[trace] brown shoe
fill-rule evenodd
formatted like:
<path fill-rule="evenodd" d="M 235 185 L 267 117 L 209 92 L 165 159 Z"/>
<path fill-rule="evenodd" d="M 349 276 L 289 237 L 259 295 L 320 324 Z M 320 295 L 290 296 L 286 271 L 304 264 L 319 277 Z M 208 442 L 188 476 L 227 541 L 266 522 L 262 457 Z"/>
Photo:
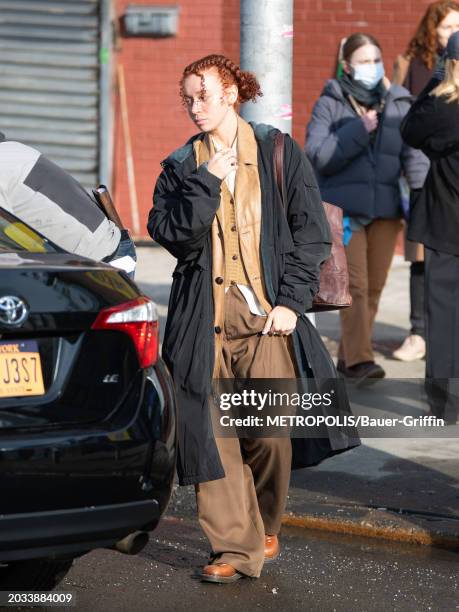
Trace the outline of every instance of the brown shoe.
<path fill-rule="evenodd" d="M 201 572 L 201 579 L 202 581 L 218 583 L 232 583 L 244 577 L 244 574 L 239 573 L 232 565 L 224 563 L 213 563 L 215 564 L 206 565 Z"/>
<path fill-rule="evenodd" d="M 277 535 L 265 535 L 265 562 L 269 562 L 274 560 L 278 556 L 280 551 L 280 547 Z"/>

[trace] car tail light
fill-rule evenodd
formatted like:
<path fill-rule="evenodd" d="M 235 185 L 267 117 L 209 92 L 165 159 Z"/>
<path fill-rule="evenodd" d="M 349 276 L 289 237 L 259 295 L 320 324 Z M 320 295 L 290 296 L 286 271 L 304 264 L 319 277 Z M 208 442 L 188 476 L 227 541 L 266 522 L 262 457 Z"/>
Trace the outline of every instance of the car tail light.
<path fill-rule="evenodd" d="M 129 335 L 135 346 L 141 369 L 155 364 L 157 360 L 159 344 L 158 321 L 156 308 L 152 301 L 144 297 L 142 297 L 114 307 L 103 309 L 92 326 L 92 330 L 115 330 L 123 332 Z"/>

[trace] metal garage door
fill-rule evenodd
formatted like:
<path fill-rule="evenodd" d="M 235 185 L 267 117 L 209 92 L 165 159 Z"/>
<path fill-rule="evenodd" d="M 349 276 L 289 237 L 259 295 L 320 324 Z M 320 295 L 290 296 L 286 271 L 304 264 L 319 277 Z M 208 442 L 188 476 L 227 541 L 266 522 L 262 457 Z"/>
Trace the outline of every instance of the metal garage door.
<path fill-rule="evenodd" d="M 87 187 L 94 186 L 100 177 L 100 133 L 99 116 L 101 12 L 103 0 L 0 0 L 0 130 L 10 139 L 15 139 L 35 147 L 69 171 Z"/>

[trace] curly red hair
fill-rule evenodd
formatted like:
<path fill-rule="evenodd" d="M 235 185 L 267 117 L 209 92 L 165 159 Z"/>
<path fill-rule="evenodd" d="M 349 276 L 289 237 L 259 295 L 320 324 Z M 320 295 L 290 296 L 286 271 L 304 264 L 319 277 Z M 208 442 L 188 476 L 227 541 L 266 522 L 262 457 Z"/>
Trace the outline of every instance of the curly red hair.
<path fill-rule="evenodd" d="M 224 89 L 236 84 L 238 91 L 237 105 L 251 100 L 255 101 L 257 97 L 263 96 L 257 79 L 253 73 L 241 70 L 237 64 L 227 57 L 222 55 L 213 54 L 204 57 L 190 64 L 184 69 L 180 83 L 180 94 L 183 104 L 185 104 L 185 99 L 183 85 L 185 80 L 188 76 L 193 74 L 201 77 L 201 93 L 204 97 L 205 90 L 203 74 L 205 70 L 215 69 L 218 73 Z"/>
<path fill-rule="evenodd" d="M 405 57 L 410 60 L 415 57 L 419 57 L 428 69 L 432 69 L 435 63 L 438 50 L 438 46 L 436 29 L 446 16 L 452 11 L 459 11 L 459 3 L 451 0 L 440 0 L 429 5 L 419 25 L 415 35 L 410 42 L 405 53 Z"/>

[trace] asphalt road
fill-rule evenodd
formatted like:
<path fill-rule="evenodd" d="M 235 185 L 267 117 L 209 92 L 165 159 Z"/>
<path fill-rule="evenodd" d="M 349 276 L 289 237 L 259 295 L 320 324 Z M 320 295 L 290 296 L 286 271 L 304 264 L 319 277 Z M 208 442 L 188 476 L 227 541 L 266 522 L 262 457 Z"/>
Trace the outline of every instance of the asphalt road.
<path fill-rule="evenodd" d="M 154 610 L 161 612 L 246 612 L 256 610 L 326 612 L 391 612 L 448 612 L 459 611 L 459 554 L 451 551 L 284 527 L 282 533 L 282 552 L 279 560 L 266 566 L 259 580 L 244 579 L 230 585 L 202 584 L 195 575 L 207 560 L 208 545 L 195 518 L 194 496 L 183 488 L 181 494 L 173 497 L 167 516 L 151 536 L 149 545 L 138 556 L 130 557 L 113 551 L 97 550 L 78 559 L 59 589 L 75 592 L 77 601 L 74 612 L 136 612 Z M 393 495 L 403 496 L 412 488 L 412 496 L 425 508 L 425 494 L 432 494 L 443 507 L 444 501 L 438 491 L 444 481 L 453 488 L 451 460 L 456 447 L 446 447 L 440 442 L 421 449 L 401 440 L 378 440 L 354 456 L 349 453 L 334 468 L 333 459 L 311 471 L 303 493 L 318 491 L 319 497 L 338 495 L 352 501 L 364 501 L 378 493 L 377 504 L 388 505 L 388 498 L 383 496 L 382 478 L 407 476 L 406 481 L 394 480 L 385 488 Z M 393 267 L 378 315 L 375 337 L 384 349 L 378 356 L 391 377 L 422 377 L 424 364 L 420 362 L 405 364 L 391 361 L 387 356 L 403 338 L 407 328 L 407 268 L 407 263 Z M 174 260 L 163 249 L 141 249 L 138 276 L 144 290 L 156 300 L 163 330 Z M 321 332 L 335 343 L 337 337 L 337 316 L 332 312 L 320 322 Z M 413 463 L 430 468 L 419 487 L 413 476 Z M 447 466 L 448 479 L 441 476 L 440 462 Z M 356 473 L 360 479 L 351 487 L 350 482 Z M 425 457 L 434 458 L 437 463 L 426 462 Z M 51 612 L 57 608 L 39 608 Z M 336 479 L 330 480 L 335 469 Z"/>
<path fill-rule="evenodd" d="M 459 610 L 459 554 L 449 551 L 409 545 L 400 545 L 367 539 L 285 528 L 282 533 L 282 553 L 278 560 L 265 566 L 261 579 L 244 579 L 230 585 L 202 584 L 195 575 L 207 558 L 208 546 L 196 520 L 191 518 L 167 517 L 152 535 L 148 545 L 139 555 L 132 557 L 108 550 L 97 550 L 77 560 L 60 589 L 75 591 L 78 604 L 72 609 L 78 612 L 126 611 L 133 612 L 149 610 L 187 612 L 270 610 L 294 611 L 301 610 L 333 612 L 354 610 L 375 612 L 400 611 L 414 612 Z"/>

